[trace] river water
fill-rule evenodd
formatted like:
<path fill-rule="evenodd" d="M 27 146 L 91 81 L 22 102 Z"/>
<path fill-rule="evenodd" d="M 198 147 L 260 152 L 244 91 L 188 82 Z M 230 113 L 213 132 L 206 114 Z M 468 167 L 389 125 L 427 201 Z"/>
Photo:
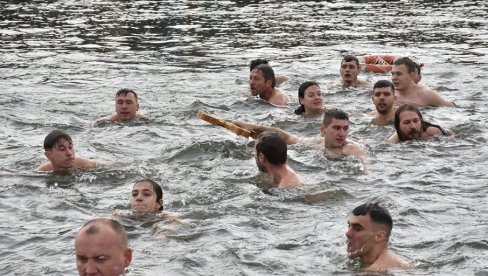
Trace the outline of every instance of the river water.
<path fill-rule="evenodd" d="M 415 270 L 394 275 L 488 275 L 487 129 L 488 4 L 484 1 L 264 1 L 170 0 L 160 1 L 70 0 L 0 1 L 0 151 L 0 267 L 2 275 L 76 275 L 73 242 L 78 227 L 90 218 L 129 210 L 128 199 L 133 181 L 147 176 L 163 186 L 166 210 L 180 213 L 185 225 L 161 238 L 154 236 L 155 227 L 138 220 L 123 220 L 134 255 L 128 275 L 354 275 L 358 268 L 345 257 L 345 234 L 348 214 L 354 207 L 367 201 L 378 201 L 389 208 L 395 222 L 389 246 L 416 266 Z M 329 161 L 314 150 L 298 146 L 289 147 L 289 165 L 307 179 L 307 184 L 296 190 L 262 190 L 266 182 L 258 172 L 253 159 L 252 142 L 196 118 L 195 113 L 200 109 L 229 120 L 240 119 L 276 126 L 301 136 L 317 136 L 319 120 L 294 116 L 295 102 L 281 109 L 257 100 L 246 101 L 249 60 L 260 57 L 269 59 L 277 73 L 291 77 L 281 88 L 296 98 L 299 83 L 309 79 L 320 82 L 326 103 L 348 111 L 351 119 L 350 137 L 366 146 L 372 163 L 365 168 L 355 160 Z M 344 54 L 389 53 L 414 56 L 425 63 L 422 82 L 457 104 L 458 108 L 422 109 L 426 119 L 458 132 L 456 136 L 440 140 L 392 145 L 385 141 L 393 129 L 368 126 L 368 113 L 373 110 L 369 90 L 338 90 L 339 62 Z M 57 127 L 72 135 L 78 155 L 99 160 L 105 166 L 100 169 L 63 176 L 36 173 L 33 168 L 45 161 L 42 145 L 45 135 Z M 147 124 L 119 124 L 96 127 L 93 122 L 114 112 L 114 92 L 125 87 L 138 91 L 142 112 L 154 120 Z M 362 74 L 370 80 L 389 79 L 389 75 Z"/>

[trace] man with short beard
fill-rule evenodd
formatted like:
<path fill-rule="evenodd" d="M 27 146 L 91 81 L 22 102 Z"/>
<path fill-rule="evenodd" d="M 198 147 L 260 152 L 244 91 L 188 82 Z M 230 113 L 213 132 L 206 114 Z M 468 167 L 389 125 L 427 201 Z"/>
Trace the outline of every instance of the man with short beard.
<path fill-rule="evenodd" d="M 393 84 L 389 81 L 385 80 L 379 80 L 374 84 L 373 91 L 372 100 L 376 108 L 376 111 L 372 112 L 371 115 L 376 116 L 372 119 L 371 124 L 382 126 L 394 124 L 394 115 L 397 108 L 394 104 L 396 97 L 394 88 Z"/>
<path fill-rule="evenodd" d="M 449 136 L 454 134 L 452 131 L 448 130 L 447 131 L 438 125 L 433 124 L 424 121 L 419 109 L 414 104 L 404 104 L 397 109 L 395 113 L 394 122 L 396 133 L 387 139 L 394 143 L 412 140 L 427 140 L 439 136 Z"/>
<path fill-rule="evenodd" d="M 391 216 L 386 208 L 380 206 L 376 203 L 367 203 L 359 206 L 354 209 L 348 219 L 348 229 L 346 233 L 347 241 L 347 251 L 349 259 L 358 259 L 365 271 L 371 271 L 384 272 L 391 269 L 407 268 L 411 266 L 402 258 L 393 252 L 388 247 L 388 243 L 391 233 L 393 225 Z"/>

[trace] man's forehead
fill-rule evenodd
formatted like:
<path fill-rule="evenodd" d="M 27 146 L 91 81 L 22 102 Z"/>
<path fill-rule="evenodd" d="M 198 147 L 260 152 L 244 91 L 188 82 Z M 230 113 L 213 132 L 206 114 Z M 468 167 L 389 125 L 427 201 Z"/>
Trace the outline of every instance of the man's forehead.
<path fill-rule="evenodd" d="M 254 69 L 251 71 L 251 75 L 260 75 L 260 76 L 264 75 L 262 71 L 259 69 Z"/>
<path fill-rule="evenodd" d="M 414 118 L 420 119 L 420 118 L 416 112 L 414 111 L 409 110 L 405 110 L 399 114 L 399 118 L 400 120 L 411 119 L 416 119 Z"/>
<path fill-rule="evenodd" d="M 370 223 L 370 216 L 368 215 L 357 216 L 353 214 L 351 214 L 348 219 L 348 223 L 351 224 L 358 224 L 364 226 Z"/>
<path fill-rule="evenodd" d="M 392 71 L 402 71 L 407 72 L 408 70 L 407 66 L 405 64 L 401 64 L 399 65 L 393 65 L 392 67 Z"/>
<path fill-rule="evenodd" d="M 390 93 L 394 91 L 392 88 L 388 86 L 389 87 L 379 87 L 375 88 L 373 92 L 375 93 L 378 92 L 384 93 L 385 92 L 390 92 Z"/>
<path fill-rule="evenodd" d="M 55 146 L 67 145 L 71 145 L 73 144 L 72 141 L 70 141 L 65 138 L 60 138 L 55 144 Z"/>
<path fill-rule="evenodd" d="M 333 125 L 340 125 L 342 126 L 349 125 L 349 121 L 348 120 L 340 119 L 333 118 L 331 122 L 330 123 L 331 127 Z"/>
<path fill-rule="evenodd" d="M 135 99 L 135 95 L 133 93 L 129 92 L 128 93 L 124 95 L 125 94 L 123 94 L 116 96 L 116 99 Z"/>
<path fill-rule="evenodd" d="M 341 65 L 355 65 L 355 66 L 357 65 L 356 61 L 353 60 L 349 61 L 344 61 L 344 59 L 341 63 Z"/>

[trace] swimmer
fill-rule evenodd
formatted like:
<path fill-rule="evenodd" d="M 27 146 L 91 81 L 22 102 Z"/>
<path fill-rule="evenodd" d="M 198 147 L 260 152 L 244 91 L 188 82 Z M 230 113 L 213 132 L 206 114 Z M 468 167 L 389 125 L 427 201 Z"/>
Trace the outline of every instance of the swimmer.
<path fill-rule="evenodd" d="M 326 108 L 323 104 L 323 97 L 321 93 L 320 87 L 318 83 L 314 81 L 306 81 L 301 84 L 298 90 L 298 95 L 300 106 L 293 112 L 298 115 L 303 115 L 316 116 L 321 115 L 325 112 Z"/>
<path fill-rule="evenodd" d="M 239 121 L 234 121 L 235 124 L 248 130 L 253 130 L 259 133 L 266 131 L 271 131 L 278 132 L 285 140 L 288 145 L 300 143 L 301 144 L 312 144 L 317 146 L 323 151 L 325 156 L 330 160 L 337 160 L 347 156 L 351 156 L 355 157 L 364 163 L 368 163 L 366 156 L 359 145 L 347 139 L 349 128 L 349 118 L 346 112 L 338 109 L 329 109 L 324 112 L 323 121 L 320 126 L 320 131 L 323 138 L 318 137 L 314 138 L 302 138 L 286 132 L 278 128 L 271 127 Z"/>
<path fill-rule="evenodd" d="M 132 189 L 130 200 L 131 209 L 134 213 L 139 214 L 157 214 L 162 212 L 164 208 L 163 205 L 163 193 L 162 189 L 160 185 L 154 181 L 149 179 L 143 179 L 135 182 Z M 179 215 L 176 213 L 168 212 L 164 212 L 164 219 L 175 220 L 179 219 Z"/>
<path fill-rule="evenodd" d="M 415 105 L 409 104 L 404 104 L 395 111 L 394 124 L 396 131 L 388 140 L 395 143 L 411 140 L 428 140 L 434 137 L 455 135 L 451 130 L 445 130 L 438 125 L 433 124 L 424 121 L 419 109 Z"/>
<path fill-rule="evenodd" d="M 110 122 L 133 121 L 147 121 L 150 119 L 138 112 L 139 108 L 138 95 L 134 90 L 128 89 L 122 89 L 116 92 L 115 99 L 115 113 L 108 118 L 99 120 L 99 122 Z"/>
<path fill-rule="evenodd" d="M 276 83 L 275 76 L 273 70 L 270 66 L 265 64 L 261 64 L 256 67 L 251 71 L 249 83 L 252 96 L 253 95 L 259 95 L 259 99 L 260 98 L 271 103 L 275 105 L 282 106 L 286 104 L 290 101 L 290 97 L 285 93 L 281 90 L 275 87 Z"/>
<path fill-rule="evenodd" d="M 44 142 L 45 155 L 49 161 L 40 165 L 36 170 L 46 172 L 65 172 L 69 170 L 82 168 L 86 169 L 97 168 L 97 163 L 96 161 L 75 156 L 74 146 L 70 136 L 61 130 L 54 130 L 45 137 Z"/>
<path fill-rule="evenodd" d="M 361 64 L 361 70 L 366 71 L 366 72 L 371 71 L 376 73 L 380 73 L 391 72 L 393 63 L 398 59 L 403 57 L 401 56 L 397 56 L 390 54 L 378 55 L 366 55 L 357 57 Z M 421 68 L 425 65 L 416 59 L 412 57 L 409 58 L 415 63 L 416 67 L 415 71 L 414 78 L 415 83 L 419 83 L 422 77 L 421 74 Z"/>
<path fill-rule="evenodd" d="M 249 69 L 250 67 L 250 72 L 256 67 L 259 65 L 264 64 L 269 65 L 269 64 L 268 60 L 264 59 L 258 59 L 250 61 L 250 64 Z M 276 82 L 276 86 L 280 86 L 283 83 L 289 80 L 290 79 L 286 76 L 282 75 L 277 75 L 275 76 Z M 252 96 L 257 96 L 257 94 L 256 94 Z"/>
<path fill-rule="evenodd" d="M 423 85 L 417 84 L 420 79 L 420 67 L 408 57 L 402 57 L 394 61 L 391 74 L 392 74 L 392 81 L 396 91 L 397 97 L 396 104 L 407 103 L 414 104 L 418 106 L 447 107 L 455 107 L 453 103 L 446 100 L 435 91 Z M 415 73 L 419 71 L 419 74 Z"/>
<path fill-rule="evenodd" d="M 75 241 L 76 263 L 79 275 L 97 275 L 114 276 L 125 275 L 125 270 L 131 262 L 132 258 L 132 251 L 128 246 L 128 241 L 126 232 L 123 226 L 115 220 L 106 218 L 98 218 L 89 221 L 83 225 L 76 235 Z"/>
<path fill-rule="evenodd" d="M 260 134 L 257 139 L 254 147 L 255 153 L 255 158 L 258 169 L 263 172 L 270 174 L 273 179 L 273 186 L 279 188 L 294 188 L 300 185 L 303 181 L 302 177 L 293 171 L 287 164 L 287 146 L 283 138 L 276 132 L 265 131 Z"/>
<path fill-rule="evenodd" d="M 360 72 L 360 64 L 358 59 L 354 56 L 350 55 L 346 55 L 341 62 L 340 72 L 342 80 L 341 83 L 342 88 L 354 87 L 355 88 L 371 88 L 372 84 L 364 80 L 357 79 Z"/>
<path fill-rule="evenodd" d="M 367 203 L 359 206 L 354 209 L 348 220 L 348 229 L 346 233 L 347 241 L 347 251 L 349 259 L 358 259 L 365 271 L 371 271 L 384 272 L 391 269 L 409 268 L 410 266 L 405 260 L 393 252 L 388 247 L 388 243 L 391 233 L 393 224 L 392 219 L 387 209 L 378 205 L 377 203 Z"/>
<path fill-rule="evenodd" d="M 153 181 L 149 179 L 141 179 L 143 180 L 136 181 L 133 187 L 130 199 L 131 208 L 133 212 L 138 213 L 157 213 L 163 210 L 163 193 L 160 185 Z"/>
<path fill-rule="evenodd" d="M 374 84 L 373 88 L 372 101 L 375 106 L 376 110 L 369 114 L 375 117 L 371 120 L 371 124 L 382 126 L 391 125 L 394 123 L 394 118 L 395 112 L 397 108 L 394 104 L 396 98 L 395 93 L 394 85 L 390 81 L 384 80 L 379 80 Z"/>

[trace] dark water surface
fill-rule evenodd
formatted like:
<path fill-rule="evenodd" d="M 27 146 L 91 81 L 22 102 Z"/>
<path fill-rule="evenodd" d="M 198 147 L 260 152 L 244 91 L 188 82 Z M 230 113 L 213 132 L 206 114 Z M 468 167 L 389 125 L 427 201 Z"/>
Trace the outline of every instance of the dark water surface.
<path fill-rule="evenodd" d="M 400 272 L 394 275 L 488 275 L 487 127 L 488 4 L 484 1 L 242 1 L 97 1 L 93 0 L 13 1 L 0 0 L 0 170 L 0 267 L 2 275 L 75 275 L 74 236 L 79 226 L 90 218 L 108 215 L 117 210 L 128 210 L 130 190 L 135 179 L 146 177 L 154 179 L 163 185 L 166 209 L 182 214 L 186 226 L 170 234 L 163 240 L 154 237 L 155 228 L 138 221 L 124 220 L 134 252 L 129 275 L 354 275 L 355 266 L 346 260 L 345 235 L 348 212 L 365 201 L 380 201 L 391 210 L 395 223 L 390 243 L 392 249 L 416 265 L 416 271 Z M 260 57 L 269 58 L 276 72 L 291 77 L 282 87 L 295 98 L 299 84 L 308 79 L 320 81 L 327 104 L 345 109 L 351 116 L 351 137 L 365 144 L 373 163 L 365 169 L 354 160 L 330 162 L 313 150 L 298 146 L 289 147 L 289 164 L 309 181 L 296 191 L 275 190 L 265 193 L 259 188 L 263 183 L 254 163 L 252 148 L 253 143 L 195 118 L 196 110 L 204 110 L 227 119 L 242 119 L 283 128 L 293 133 L 308 136 L 318 135 L 318 120 L 299 117 L 293 114 L 296 103 L 280 109 L 259 101 L 245 101 L 249 60 Z M 423 109 L 426 119 L 452 129 L 460 135 L 442 140 L 391 145 L 384 140 L 393 132 L 391 128 L 368 127 L 368 114 L 373 108 L 368 90 L 340 90 L 336 87 L 340 60 L 345 53 L 360 55 L 372 53 L 390 53 L 415 56 L 425 63 L 422 82 L 458 104 L 458 108 Z M 46 134 L 54 128 L 64 129 L 73 137 L 78 155 L 99 160 L 109 167 L 62 177 L 36 173 L 32 170 L 44 160 L 42 142 Z M 142 112 L 155 119 L 149 124 L 94 126 L 94 121 L 113 112 L 115 91 L 125 87 L 133 88 L 139 93 Z M 373 82 L 390 76 L 362 74 Z"/>

